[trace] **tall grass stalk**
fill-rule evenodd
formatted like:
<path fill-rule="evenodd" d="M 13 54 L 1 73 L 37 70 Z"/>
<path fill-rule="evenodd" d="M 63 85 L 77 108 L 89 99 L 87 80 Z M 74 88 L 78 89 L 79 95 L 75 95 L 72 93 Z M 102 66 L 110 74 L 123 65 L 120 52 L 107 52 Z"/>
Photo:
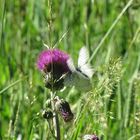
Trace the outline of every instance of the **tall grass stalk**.
<path fill-rule="evenodd" d="M 94 51 L 89 60 L 89 62 L 93 59 L 102 45 L 106 39 L 110 34 L 114 28 L 121 18 L 126 11 L 131 5 L 133 1 L 134 0 L 129 0 L 129 1 L 126 5 L 118 16 L 112 24 L 104 36 L 101 40 L 100 42 Z"/>

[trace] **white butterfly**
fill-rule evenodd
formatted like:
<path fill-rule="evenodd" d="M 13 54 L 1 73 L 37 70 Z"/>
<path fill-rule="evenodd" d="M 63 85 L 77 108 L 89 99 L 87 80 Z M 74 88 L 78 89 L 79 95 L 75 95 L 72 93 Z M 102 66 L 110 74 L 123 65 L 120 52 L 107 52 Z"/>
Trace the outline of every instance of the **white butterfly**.
<path fill-rule="evenodd" d="M 89 53 L 87 49 L 85 48 L 87 47 L 82 47 L 80 50 L 79 54 L 78 63 L 78 67 L 75 67 L 74 63 L 73 62 L 72 58 L 69 58 L 67 62 L 67 64 L 71 72 L 65 79 L 65 82 L 64 82 L 66 86 L 74 86 L 79 90 L 84 91 L 88 91 L 92 88 L 91 83 L 90 81 L 92 77 L 94 72 L 93 73 L 93 69 L 92 69 L 90 64 L 88 63 L 89 57 Z"/>

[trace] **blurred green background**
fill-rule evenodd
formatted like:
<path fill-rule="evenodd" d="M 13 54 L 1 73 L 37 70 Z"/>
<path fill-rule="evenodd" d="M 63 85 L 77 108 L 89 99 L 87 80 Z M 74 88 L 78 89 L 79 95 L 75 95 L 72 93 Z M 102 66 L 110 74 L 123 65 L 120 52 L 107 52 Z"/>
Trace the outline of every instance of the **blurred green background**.
<path fill-rule="evenodd" d="M 57 43 L 57 48 L 68 52 L 73 58 L 77 62 L 79 50 L 82 46 L 86 45 L 91 55 L 99 48 L 91 62 L 96 72 L 92 79 L 93 87 L 92 91 L 88 93 L 82 93 L 73 88 L 67 89 L 63 92 L 58 93 L 59 96 L 65 98 L 70 104 L 74 113 L 75 117 L 73 122 L 66 124 L 60 117 L 61 129 L 61 134 L 62 140 L 81 140 L 84 134 L 95 134 L 99 136 L 101 140 L 140 140 L 140 1 L 138 0 L 82 0 L 61 1 L 35 0 L 0 0 L 0 140 L 14 139 L 33 140 L 49 140 L 53 139 L 49 130 L 47 121 L 42 118 L 41 112 L 46 106 L 46 101 L 49 97 L 49 91 L 45 89 L 42 76 L 36 66 L 37 55 L 43 50 L 46 49 L 43 45 L 45 42 L 48 46 L 52 46 Z M 104 41 L 104 35 L 111 29 L 111 33 L 107 35 Z M 59 44 L 58 42 L 67 31 L 67 33 Z M 118 15 L 122 13 L 122 9 L 124 14 L 122 14 L 120 19 L 117 19 Z M 115 19 L 117 24 L 111 28 Z M 132 3 L 125 9 L 129 1 Z M 99 45 L 101 39 L 103 42 Z"/>

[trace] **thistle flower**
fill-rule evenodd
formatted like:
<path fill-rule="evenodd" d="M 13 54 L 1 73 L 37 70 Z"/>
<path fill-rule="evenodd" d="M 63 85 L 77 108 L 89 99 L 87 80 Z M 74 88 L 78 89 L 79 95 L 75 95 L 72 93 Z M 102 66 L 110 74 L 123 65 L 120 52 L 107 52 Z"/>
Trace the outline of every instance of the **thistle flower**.
<path fill-rule="evenodd" d="M 63 75 L 67 73 L 68 71 L 69 73 L 69 69 L 67 65 L 67 60 L 69 59 L 69 55 L 65 53 L 64 52 L 57 49 L 48 49 L 50 50 L 45 50 L 42 52 L 40 54 L 37 61 L 37 65 L 38 69 L 42 71 L 43 72 L 45 76 L 44 75 L 45 79 L 45 86 L 50 89 L 52 89 L 52 88 L 56 90 L 63 88 L 63 81 L 64 83 Z"/>
<path fill-rule="evenodd" d="M 73 114 L 70 108 L 70 106 L 68 102 L 63 100 L 64 99 L 56 99 L 55 103 L 56 101 L 55 105 L 56 109 L 60 114 L 66 123 L 67 122 L 68 122 L 72 120 L 74 115 Z"/>
<path fill-rule="evenodd" d="M 99 140 L 99 139 L 96 135 L 92 134 L 86 134 L 85 136 L 84 134 L 83 140 Z"/>

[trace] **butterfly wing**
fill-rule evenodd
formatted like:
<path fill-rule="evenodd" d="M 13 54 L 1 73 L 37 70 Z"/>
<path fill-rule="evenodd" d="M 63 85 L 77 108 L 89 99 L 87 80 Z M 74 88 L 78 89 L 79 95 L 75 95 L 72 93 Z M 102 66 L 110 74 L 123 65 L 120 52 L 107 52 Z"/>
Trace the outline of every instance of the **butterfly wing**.
<path fill-rule="evenodd" d="M 82 47 L 79 53 L 78 64 L 79 69 L 83 72 L 81 73 L 83 73 L 89 77 L 90 78 L 92 78 L 94 72 L 91 66 L 88 62 L 89 58 L 89 53 L 86 47 Z"/>
<path fill-rule="evenodd" d="M 77 70 L 74 65 L 72 58 L 69 58 L 67 62 L 67 64 L 71 72 L 72 73 L 67 74 L 67 75 L 64 81 L 66 87 L 67 86 L 74 86 L 79 90 L 83 91 L 87 91 L 91 89 L 91 85 L 89 77 L 90 78 L 91 78 L 93 74 L 92 69 L 91 69 L 89 64 L 87 63 L 89 58 L 89 54 L 87 49 L 84 47 L 82 48 L 81 49 L 79 53 L 78 64 L 78 69 L 80 69 L 80 71 Z"/>
<path fill-rule="evenodd" d="M 68 73 L 65 78 L 64 80 L 64 84 L 66 87 L 70 87 L 74 86 L 74 83 L 73 74 Z"/>
<path fill-rule="evenodd" d="M 90 79 L 89 78 L 84 76 L 84 75 L 79 72 L 77 72 L 74 76 L 73 74 L 74 84 L 75 82 L 75 87 L 80 91 L 84 91 L 84 92 L 88 91 L 92 89 L 92 84 L 91 86 Z"/>
<path fill-rule="evenodd" d="M 87 75 L 89 79 L 91 79 L 94 73 L 94 71 L 90 64 L 86 63 L 88 64 L 83 65 L 80 69 L 82 72 L 83 73 Z"/>
<path fill-rule="evenodd" d="M 71 72 L 75 72 L 76 70 L 74 63 L 72 59 L 73 58 L 69 58 L 67 61 L 67 64 Z"/>
<path fill-rule="evenodd" d="M 86 64 L 88 61 L 89 57 L 89 53 L 86 47 L 82 47 L 79 52 L 78 65 L 79 68 Z"/>
<path fill-rule="evenodd" d="M 69 74 L 68 72 L 64 80 L 64 85 L 67 86 L 73 86 L 74 84 L 73 73 L 75 73 L 76 69 L 74 65 L 74 63 L 72 59 L 73 58 L 69 58 L 67 61 L 67 64 L 71 72 Z"/>
<path fill-rule="evenodd" d="M 79 72 L 76 71 L 72 73 L 67 75 L 64 81 L 66 87 L 67 86 L 69 87 L 76 86 L 74 87 L 80 91 L 86 91 L 84 92 L 91 90 L 92 86 L 91 87 L 90 79 L 84 76 Z"/>

